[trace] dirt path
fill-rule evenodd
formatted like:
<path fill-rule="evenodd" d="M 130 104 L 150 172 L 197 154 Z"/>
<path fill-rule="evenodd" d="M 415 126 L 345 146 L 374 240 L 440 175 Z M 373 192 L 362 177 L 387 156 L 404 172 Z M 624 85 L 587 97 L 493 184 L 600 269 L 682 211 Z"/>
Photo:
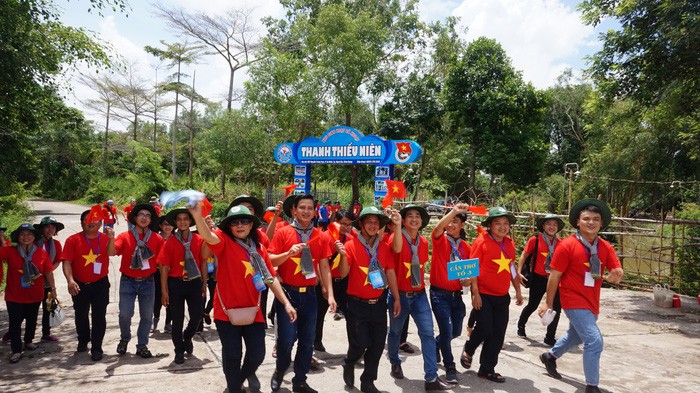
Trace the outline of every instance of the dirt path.
<path fill-rule="evenodd" d="M 182 365 L 173 364 L 171 336 L 160 332 L 152 333 L 149 348 L 159 355 L 151 359 L 142 359 L 134 356 L 134 345 L 130 345 L 127 355 L 119 356 L 114 352 L 119 339 L 118 316 L 118 257 L 113 257 L 110 264 L 110 280 L 112 287 L 107 319 L 108 327 L 104 345 L 105 356 L 102 362 L 92 362 L 86 353 L 75 353 L 76 344 L 71 303 L 62 272 L 57 270 L 58 295 L 67 307 L 67 320 L 53 332 L 62 340 L 55 344 L 42 343 L 36 351 L 27 352 L 20 363 L 11 366 L 7 360 L 11 352 L 8 344 L 0 344 L 0 392 L 34 391 L 59 392 L 71 391 L 140 392 L 223 392 L 226 386 L 221 367 L 221 349 L 215 326 L 206 326 L 204 333 L 195 338 L 195 353 Z M 659 391 L 690 392 L 700 391 L 700 307 L 695 299 L 684 297 L 681 309 L 662 309 L 654 306 L 651 293 L 604 289 L 599 324 L 606 340 L 601 362 L 601 386 L 605 391 L 638 393 Z M 515 333 L 515 323 L 522 309 L 512 301 L 505 348 L 501 353 L 497 370 L 508 379 L 505 384 L 496 384 L 477 378 L 474 369 L 466 371 L 458 365 L 460 385 L 454 388 L 454 392 L 538 392 L 571 393 L 584 391 L 581 349 L 559 359 L 559 370 L 565 377 L 561 380 L 549 379 L 537 357 L 547 348 L 541 343 L 545 330 L 534 317 L 527 327 L 529 339 L 518 338 Z M 344 320 L 336 321 L 326 315 L 324 342 L 328 352 L 317 354 L 322 363 L 322 369 L 310 372 L 308 384 L 322 392 L 359 391 L 344 388 L 340 366 L 347 344 Z M 395 380 L 389 376 L 390 367 L 387 358 L 381 358 L 377 388 L 389 392 L 423 392 L 423 372 L 420 351 L 406 357 L 403 367 L 407 379 Z M 69 235 L 80 231 L 79 214 L 89 207 L 60 202 L 32 201 L 37 220 L 46 215 L 53 215 L 67 226 L 57 237 L 62 241 Z M 269 379 L 274 369 L 274 359 L 271 355 L 273 332 L 270 328 L 266 340 L 267 356 L 258 371 L 263 392 L 270 392 Z M 0 304 L 0 333 L 8 329 L 7 315 L 4 302 Z M 415 347 L 420 346 L 415 327 L 412 323 L 408 340 Z M 465 340 L 464 335 L 453 341 L 453 353 L 458 354 Z M 288 393 L 291 389 L 291 369 L 280 392 Z M 563 317 L 558 331 L 561 336 L 569 323 Z M 121 222 L 116 232 L 127 230 L 125 223 Z M 134 316 L 132 330 L 134 336 L 138 317 Z M 357 382 L 362 370 L 359 366 L 355 373 Z M 442 366 L 438 374 L 445 375 Z"/>

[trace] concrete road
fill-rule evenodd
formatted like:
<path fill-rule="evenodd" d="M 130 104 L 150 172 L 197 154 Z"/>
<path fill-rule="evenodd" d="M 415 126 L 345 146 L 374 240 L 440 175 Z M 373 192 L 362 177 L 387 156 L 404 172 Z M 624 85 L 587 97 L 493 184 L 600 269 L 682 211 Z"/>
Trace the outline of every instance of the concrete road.
<path fill-rule="evenodd" d="M 115 348 L 119 340 L 118 315 L 118 258 L 113 257 L 110 264 L 111 302 L 108 308 L 108 327 L 104 345 L 105 357 L 101 362 L 92 362 L 88 353 L 76 353 L 77 342 L 74 328 L 72 306 L 65 279 L 60 269 L 56 273 L 59 296 L 68 310 L 66 321 L 52 332 L 61 339 L 59 343 L 41 343 L 36 351 L 26 352 L 19 364 L 9 365 L 10 344 L 0 344 L 0 392 L 36 391 L 45 392 L 223 392 L 226 386 L 222 371 L 220 342 L 214 326 L 206 326 L 204 333 L 195 337 L 194 354 L 181 365 L 176 365 L 170 336 L 159 331 L 152 334 L 149 347 L 156 356 L 150 360 L 135 356 L 135 339 L 131 344 L 126 355 L 118 356 Z M 601 388 L 613 392 L 643 392 L 662 391 L 693 392 L 700 391 L 700 310 L 696 300 L 683 297 L 681 309 L 664 309 L 654 306 L 651 293 L 604 289 L 599 325 L 604 334 L 605 346 L 601 362 Z M 475 370 L 464 370 L 458 365 L 460 384 L 452 390 L 458 392 L 543 392 L 564 393 L 583 392 L 585 387 L 582 367 L 581 350 L 565 355 L 558 363 L 564 378 L 559 381 L 548 377 L 537 356 L 548 348 L 541 342 L 545 331 L 536 317 L 527 326 L 528 340 L 515 335 L 515 323 L 522 309 L 512 301 L 505 348 L 500 355 L 497 371 L 508 379 L 504 384 L 498 384 L 479 379 Z M 327 314 L 324 335 L 327 353 L 316 352 L 322 366 L 309 374 L 308 384 L 321 392 L 360 391 L 344 387 L 341 363 L 347 345 L 344 320 L 336 321 Z M 382 358 L 376 387 L 385 392 L 419 392 L 424 390 L 422 360 L 419 347 L 415 354 L 404 357 L 403 369 L 407 379 L 395 380 L 389 375 L 390 365 L 386 358 Z M 86 207 L 68 203 L 34 200 L 31 204 L 36 214 L 36 221 L 46 215 L 52 215 L 67 226 L 57 237 L 63 242 L 69 235 L 80 232 L 79 215 Z M 270 392 L 269 379 L 273 372 L 275 359 L 271 355 L 275 336 L 270 328 L 266 342 L 267 357 L 258 371 L 263 392 Z M 0 305 L 0 332 L 7 331 L 8 322 L 3 301 Z M 413 323 L 410 328 L 409 341 L 416 349 L 420 343 Z M 453 352 L 458 356 L 465 339 L 464 335 L 453 341 Z M 291 369 L 285 377 L 281 392 L 291 392 Z M 559 335 L 563 333 L 569 323 L 564 316 L 560 322 Z M 118 233 L 127 229 L 123 219 L 116 228 Z M 134 336 L 138 319 L 135 315 L 131 331 Z M 478 351 L 472 368 L 478 368 Z M 359 366 L 356 371 L 356 382 L 362 370 Z M 439 375 L 445 375 L 442 366 Z"/>

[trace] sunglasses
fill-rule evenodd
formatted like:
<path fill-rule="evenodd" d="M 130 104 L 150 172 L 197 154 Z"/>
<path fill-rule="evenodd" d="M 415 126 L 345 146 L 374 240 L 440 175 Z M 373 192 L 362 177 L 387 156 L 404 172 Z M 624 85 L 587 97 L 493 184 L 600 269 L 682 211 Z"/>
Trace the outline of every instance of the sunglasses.
<path fill-rule="evenodd" d="M 230 220 L 230 226 L 235 226 L 239 224 L 246 225 L 250 224 L 254 221 L 252 219 L 246 218 L 234 218 Z"/>

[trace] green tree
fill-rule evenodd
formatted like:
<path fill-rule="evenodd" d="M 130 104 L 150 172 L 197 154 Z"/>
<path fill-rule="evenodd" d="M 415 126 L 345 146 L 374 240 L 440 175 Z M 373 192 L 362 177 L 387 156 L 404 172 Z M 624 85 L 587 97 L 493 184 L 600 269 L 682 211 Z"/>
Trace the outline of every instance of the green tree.
<path fill-rule="evenodd" d="M 470 188 L 474 188 L 477 169 L 501 177 L 512 184 L 523 186 L 537 182 L 542 173 L 548 145 L 542 131 L 543 117 L 546 104 L 545 97 L 530 84 L 523 81 L 521 73 L 515 70 L 502 47 L 494 40 L 481 37 L 470 43 L 455 65 L 450 69 L 445 83 L 446 107 L 459 134 L 470 145 L 471 165 L 469 170 Z"/>

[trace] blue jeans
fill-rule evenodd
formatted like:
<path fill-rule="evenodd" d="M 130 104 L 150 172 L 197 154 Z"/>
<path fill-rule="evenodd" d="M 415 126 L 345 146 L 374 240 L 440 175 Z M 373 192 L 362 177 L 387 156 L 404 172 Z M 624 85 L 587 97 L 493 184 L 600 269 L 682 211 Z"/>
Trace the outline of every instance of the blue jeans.
<path fill-rule="evenodd" d="M 155 288 L 153 276 L 151 276 L 142 281 L 136 281 L 135 279 L 122 275 L 120 280 L 119 299 L 119 324 L 122 342 L 131 340 L 131 320 L 134 314 L 135 304 L 136 298 L 138 297 L 140 319 L 137 331 L 137 349 L 147 345 L 152 322 L 155 296 Z"/>
<path fill-rule="evenodd" d="M 452 352 L 451 345 L 451 340 L 461 335 L 463 321 L 466 315 L 466 307 L 461 296 L 454 296 L 447 292 L 439 290 L 433 290 L 431 287 L 430 296 L 432 310 L 437 322 L 439 330 L 439 334 L 436 338 L 436 343 L 439 347 L 443 358 L 443 363 L 446 368 L 453 368 L 456 366 Z"/>
<path fill-rule="evenodd" d="M 264 359 L 265 355 L 265 330 L 264 323 L 256 322 L 249 325 L 241 326 L 235 326 L 227 321 L 215 320 L 215 322 L 222 347 L 222 361 L 223 371 L 226 378 L 228 391 L 231 393 L 241 392 L 241 385 L 248 377 L 254 374 Z M 242 343 L 245 342 L 246 351 L 244 357 L 242 353 Z"/>
<path fill-rule="evenodd" d="M 597 325 L 597 316 L 587 309 L 568 309 L 564 311 L 569 319 L 569 328 L 565 334 L 556 343 L 550 352 L 557 359 L 583 342 L 583 364 L 586 384 L 596 386 L 599 384 L 600 357 L 603 350 L 603 337 Z"/>
<path fill-rule="evenodd" d="M 425 292 L 424 292 L 409 298 L 402 294 L 400 297 L 401 307 L 401 312 L 399 316 L 394 319 L 392 311 L 389 315 L 388 351 L 391 364 L 400 364 L 401 361 L 398 354 L 400 341 L 401 332 L 405 321 L 410 313 L 418 329 L 418 333 L 421 341 L 421 349 L 424 365 L 425 381 L 432 381 L 436 379 L 438 370 L 436 354 L 436 344 L 434 336 L 433 323 L 431 309 Z M 388 310 L 393 310 L 393 306 L 395 299 L 390 292 L 387 298 Z"/>
<path fill-rule="evenodd" d="M 313 287 L 302 293 L 289 289 L 287 290 L 291 303 L 297 311 L 297 322 L 291 323 L 283 305 L 276 298 L 273 304 L 277 317 L 277 348 L 276 371 L 281 378 L 291 364 L 291 353 L 294 342 L 298 340 L 296 355 L 294 361 L 294 371 L 295 375 L 292 380 L 294 385 L 300 385 L 306 383 L 306 376 L 310 369 L 313 351 L 313 344 L 315 336 L 317 309 L 316 293 Z"/>

